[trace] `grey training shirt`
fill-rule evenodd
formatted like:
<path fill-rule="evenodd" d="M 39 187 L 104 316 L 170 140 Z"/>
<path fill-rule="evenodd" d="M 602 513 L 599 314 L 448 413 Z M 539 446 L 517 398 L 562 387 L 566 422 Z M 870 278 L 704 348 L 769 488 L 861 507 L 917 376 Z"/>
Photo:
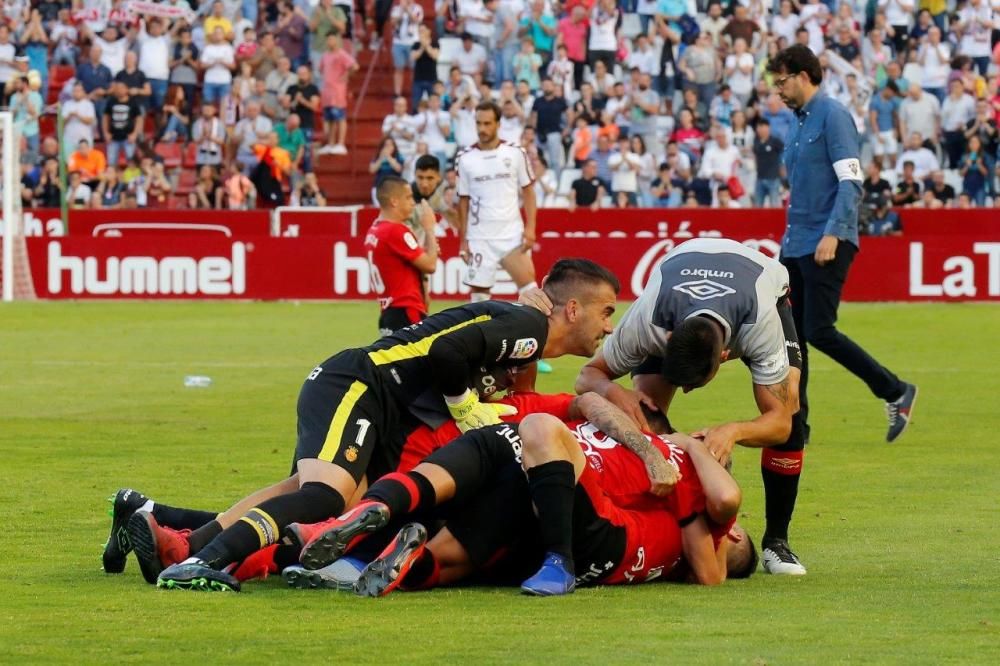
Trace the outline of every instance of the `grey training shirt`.
<path fill-rule="evenodd" d="M 606 340 L 603 349 L 606 361 L 613 374 L 623 375 L 640 365 L 649 356 L 664 356 L 670 331 L 689 317 L 707 315 L 719 322 L 726 331 L 724 346 L 730 351 L 730 358 L 742 358 L 749 366 L 754 383 L 764 386 L 779 383 L 788 375 L 789 365 L 784 334 L 776 303 L 788 290 L 788 272 L 779 262 L 738 242 L 726 239 L 702 238 L 688 241 L 678 246 L 667 255 L 654 270 L 641 295 L 626 312 L 613 333 Z"/>

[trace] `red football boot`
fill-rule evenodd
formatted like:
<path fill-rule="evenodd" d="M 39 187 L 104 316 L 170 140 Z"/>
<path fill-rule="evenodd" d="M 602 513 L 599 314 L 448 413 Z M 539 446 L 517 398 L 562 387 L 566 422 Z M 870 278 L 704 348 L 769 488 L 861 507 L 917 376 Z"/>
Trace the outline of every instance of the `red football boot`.
<path fill-rule="evenodd" d="M 191 530 L 176 530 L 159 525 L 151 513 L 137 510 L 130 518 L 127 524 L 127 531 L 144 578 L 148 584 L 156 584 L 160 572 L 167 567 L 185 560 L 190 554 L 188 539 Z"/>
<path fill-rule="evenodd" d="M 338 518 L 311 525 L 290 524 L 284 533 L 287 540 L 294 545 L 302 544 L 300 561 L 306 569 L 315 570 L 326 566 L 340 558 L 369 533 L 375 532 L 387 524 L 390 516 L 388 507 L 380 502 L 369 501 L 362 503 Z"/>
<path fill-rule="evenodd" d="M 233 568 L 230 573 L 241 582 L 257 578 L 266 579 L 269 574 L 279 573 L 275 560 L 275 553 L 279 544 L 273 544 L 253 553 Z"/>

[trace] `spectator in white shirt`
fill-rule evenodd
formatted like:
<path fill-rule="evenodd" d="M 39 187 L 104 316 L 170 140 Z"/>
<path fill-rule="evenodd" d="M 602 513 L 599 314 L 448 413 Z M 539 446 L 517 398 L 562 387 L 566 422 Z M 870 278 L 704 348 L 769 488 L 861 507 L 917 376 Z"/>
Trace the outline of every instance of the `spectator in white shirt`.
<path fill-rule="evenodd" d="M 620 208 L 635 207 L 638 202 L 638 174 L 643 165 L 639 155 L 631 151 L 628 138 L 623 137 L 619 139 L 618 150 L 608 157 L 608 167 L 611 173 L 611 188 L 614 194 L 616 205 Z"/>
<path fill-rule="evenodd" d="M 747 104 L 753 91 L 753 72 L 755 63 L 753 55 L 747 51 L 747 44 L 744 38 L 739 37 L 734 40 L 732 53 L 725 58 L 725 75 L 728 80 L 728 84 L 734 95 L 744 108 Z"/>
<path fill-rule="evenodd" d="M 82 83 L 75 82 L 72 89 L 72 99 L 62 104 L 61 110 L 65 123 L 61 139 L 67 159 L 81 140 L 85 140 L 93 146 L 97 115 L 93 102 L 87 96 Z"/>
<path fill-rule="evenodd" d="M 941 112 L 942 146 L 948 159 L 948 166 L 953 169 L 958 168 L 966 146 L 965 128 L 967 123 L 975 117 L 975 101 L 973 97 L 965 92 L 963 82 L 959 79 L 953 79 L 950 84 L 949 93 L 942 105 Z"/>
<path fill-rule="evenodd" d="M 715 131 L 715 141 L 708 144 L 702 157 L 701 166 L 698 173 L 699 177 L 710 181 L 711 187 L 714 195 L 719 185 L 725 184 L 736 173 L 736 169 L 740 162 L 740 151 L 730 143 L 728 132 L 720 128 Z"/>
<path fill-rule="evenodd" d="M 437 157 L 441 164 L 446 163 L 447 138 L 451 131 L 451 120 L 447 112 L 443 111 L 441 107 L 441 97 L 433 92 L 426 100 L 421 102 L 414 120 L 415 126 L 419 139 L 426 142 L 430 153 Z"/>
<path fill-rule="evenodd" d="M 85 22 L 81 29 L 84 36 L 90 38 L 93 44 L 101 47 L 101 64 L 105 65 L 110 70 L 112 77 L 116 76 L 124 67 L 125 54 L 128 49 L 128 40 L 124 37 L 118 37 L 118 31 L 116 27 L 110 25 L 105 28 L 100 37 L 89 30 Z"/>
<path fill-rule="evenodd" d="M 924 141 L 937 146 L 940 129 L 940 104 L 934 95 L 924 94 L 920 86 L 914 82 L 910 82 L 907 98 L 901 102 L 898 112 L 899 124 L 901 137 L 907 137 L 915 133 L 923 137 Z"/>
<path fill-rule="evenodd" d="M 941 41 L 941 29 L 934 25 L 929 30 L 918 51 L 918 61 L 922 67 L 923 74 L 920 85 L 926 92 L 935 96 L 940 102 L 944 101 L 948 77 L 951 70 L 951 46 Z"/>
<path fill-rule="evenodd" d="M 201 52 L 200 63 L 204 72 L 202 101 L 210 103 L 219 103 L 230 94 L 233 78 L 232 73 L 235 68 L 235 55 L 231 44 L 226 40 L 224 29 L 217 26 L 209 37 L 210 41 Z"/>
<path fill-rule="evenodd" d="M 918 132 L 914 132 L 909 135 L 907 143 L 907 149 L 902 152 L 897 162 L 897 173 L 902 174 L 904 163 L 909 162 L 914 165 L 914 176 L 918 181 L 922 181 L 929 176 L 931 172 L 939 170 L 940 164 L 935 154 L 923 145 L 923 137 Z"/>
<path fill-rule="evenodd" d="M 480 44 L 475 42 L 471 33 L 467 32 L 462 34 L 462 49 L 456 54 L 455 58 L 458 66 L 462 74 L 474 77 L 484 74 L 487 61 L 487 56 L 486 49 Z"/>
<path fill-rule="evenodd" d="M 501 140 L 516 145 L 520 145 L 521 141 L 521 137 L 524 129 L 524 114 L 519 105 L 513 100 L 507 100 L 502 103 L 501 108 L 502 113 L 498 130 L 498 135 Z"/>
<path fill-rule="evenodd" d="M 151 91 L 150 101 L 153 109 L 157 110 L 162 108 L 168 87 L 170 70 L 169 65 L 171 46 L 170 38 L 164 32 L 164 26 L 160 18 L 153 18 L 147 23 L 143 20 L 137 40 L 139 47 L 139 56 L 138 67 L 145 75 L 150 85 Z"/>
<path fill-rule="evenodd" d="M 986 0 L 969 0 L 968 4 L 957 14 L 959 19 L 957 27 L 962 34 L 957 53 L 971 57 L 978 68 L 980 75 L 985 77 L 990 64 L 991 46 L 991 34 L 994 27 L 994 20 L 993 11 Z"/>
<path fill-rule="evenodd" d="M 396 150 L 400 153 L 404 160 L 414 152 L 414 141 L 416 137 L 416 130 L 414 120 L 407 112 L 407 98 L 400 96 L 394 99 L 393 113 L 386 116 L 382 125 L 383 136 L 388 136 L 392 138 L 396 146 Z"/>
<path fill-rule="evenodd" d="M 635 38 L 633 51 L 628 56 L 626 60 L 626 65 L 628 69 L 636 68 L 641 72 L 654 77 L 658 75 L 660 70 L 660 60 L 659 55 L 646 34 L 640 34 Z"/>
<path fill-rule="evenodd" d="M 801 24 L 801 20 L 799 16 L 793 12 L 793 6 L 791 0 L 781 0 L 779 13 L 772 18 L 771 29 L 772 34 L 778 39 L 784 38 L 790 46 L 795 40 L 795 34 Z"/>

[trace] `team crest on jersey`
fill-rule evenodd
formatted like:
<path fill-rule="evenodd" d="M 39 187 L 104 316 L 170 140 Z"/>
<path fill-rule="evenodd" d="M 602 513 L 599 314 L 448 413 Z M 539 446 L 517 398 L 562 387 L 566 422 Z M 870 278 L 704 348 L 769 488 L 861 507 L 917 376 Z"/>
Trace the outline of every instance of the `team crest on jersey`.
<path fill-rule="evenodd" d="M 538 341 L 534 338 L 525 338 L 516 340 L 511 350 L 509 359 L 528 359 L 538 351 Z"/>
<path fill-rule="evenodd" d="M 711 280 L 705 279 L 686 282 L 675 285 L 673 289 L 689 296 L 697 300 L 708 300 L 722 297 L 736 293 L 735 289 Z"/>
<path fill-rule="evenodd" d="M 512 167 L 512 160 L 509 158 L 504 158 L 503 161 L 504 166 L 508 168 Z"/>
<path fill-rule="evenodd" d="M 358 450 L 355 446 L 350 446 L 345 452 L 345 457 L 347 461 L 352 463 L 356 461 L 358 457 Z"/>

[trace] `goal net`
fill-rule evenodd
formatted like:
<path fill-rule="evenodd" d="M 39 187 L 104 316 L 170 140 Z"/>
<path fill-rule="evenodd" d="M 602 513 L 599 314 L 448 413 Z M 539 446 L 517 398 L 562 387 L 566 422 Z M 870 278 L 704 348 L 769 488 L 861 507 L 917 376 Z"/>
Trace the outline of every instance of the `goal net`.
<path fill-rule="evenodd" d="M 14 130 L 13 115 L 9 112 L 0 112 L 0 153 L 2 153 L 2 168 L 0 172 L 0 195 L 2 195 L 2 237 L 0 241 L 2 245 L 2 272 L 0 272 L 0 292 L 4 301 L 21 300 L 30 300 L 36 297 L 30 268 L 27 246 L 24 236 L 23 217 L 21 208 L 19 136 L 15 136 Z"/>

